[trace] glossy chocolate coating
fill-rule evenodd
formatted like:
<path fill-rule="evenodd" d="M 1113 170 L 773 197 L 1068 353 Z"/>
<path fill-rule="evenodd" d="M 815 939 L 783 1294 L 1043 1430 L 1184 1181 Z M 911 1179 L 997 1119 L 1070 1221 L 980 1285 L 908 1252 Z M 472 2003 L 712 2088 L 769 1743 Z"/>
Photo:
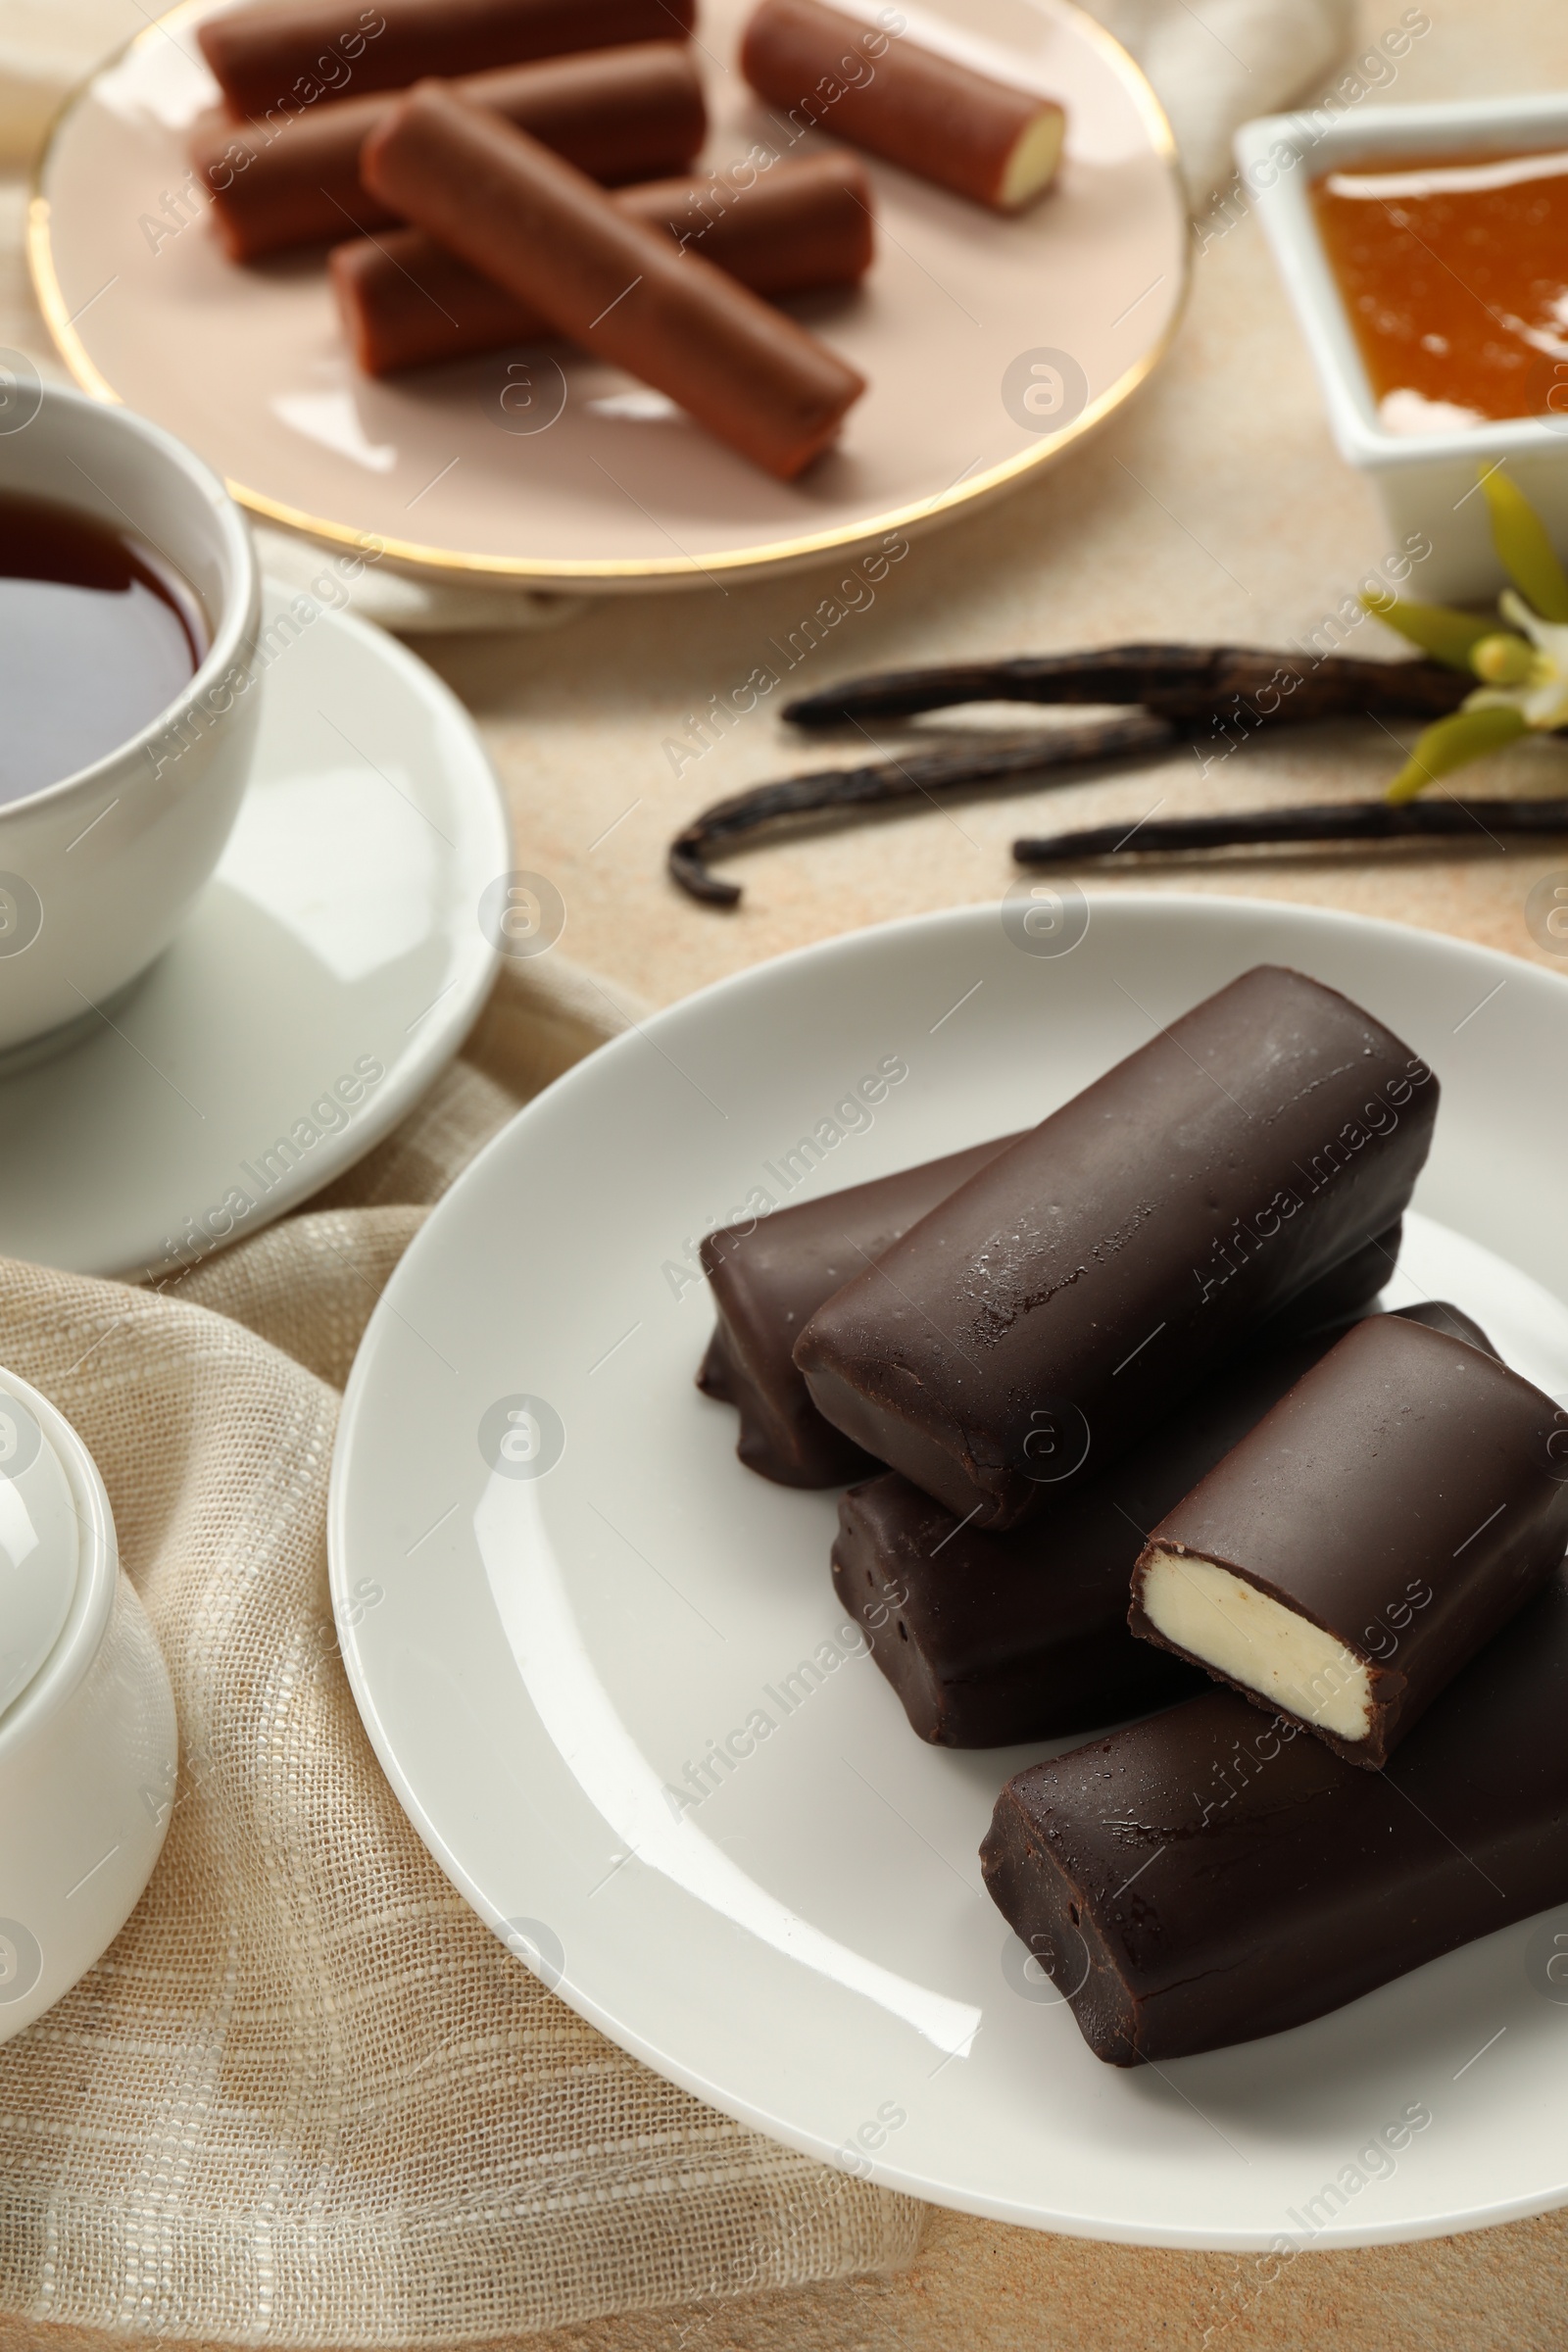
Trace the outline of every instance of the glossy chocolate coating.
<path fill-rule="evenodd" d="M 697 1380 L 704 1393 L 736 1408 L 742 1423 L 736 1452 L 747 1466 L 781 1485 L 820 1488 L 869 1476 L 881 1464 L 819 1414 L 793 1357 L 794 1342 L 818 1305 L 1018 1137 L 1011 1136 L 740 1225 L 716 1229 L 702 1245 L 702 1260 L 717 1308 L 715 1328 Z M 1397 1225 L 1315 1283 L 1267 1328 L 1269 1340 L 1338 1322 L 1360 1312 L 1386 1284 L 1396 1263 L 1401 1232 Z"/>
<path fill-rule="evenodd" d="M 742 72 L 760 95 L 801 126 L 814 125 L 989 207 L 1012 210 L 1006 191 L 1009 165 L 1019 142 L 1044 112 L 1061 111 L 1036 93 L 1004 83 L 919 45 L 907 31 L 895 34 L 808 0 L 762 0 L 748 24 L 741 55 Z"/>
<path fill-rule="evenodd" d="M 1153 1528 L 1135 1576 L 1130 1625 L 1140 1637 L 1191 1656 L 1156 1631 L 1142 1608 L 1142 1579 L 1155 1550 L 1211 1561 L 1319 1627 L 1368 1667 L 1371 1690 L 1367 1737 L 1351 1740 L 1317 1719 L 1305 1727 L 1344 1757 L 1371 1769 L 1383 1765 L 1445 1688 L 1544 1583 L 1568 1549 L 1568 1424 L 1550 1397 L 1475 1347 L 1393 1316 L 1361 1323 L 1299 1378 L 1262 1419 Z M 1280 1705 L 1208 1665 L 1206 1670 L 1273 1718 Z M 1560 1430 L 1564 1459 L 1549 1451 Z"/>
<path fill-rule="evenodd" d="M 700 150 L 708 128 L 703 89 L 689 45 L 666 40 L 477 74 L 457 85 L 472 103 L 487 106 L 607 184 L 652 178 L 685 169 Z M 194 171 L 212 193 L 214 220 L 230 259 L 241 261 L 379 226 L 397 216 L 368 193 L 361 182 L 360 158 L 365 141 L 397 106 L 397 97 L 374 93 L 315 109 L 283 124 L 236 124 L 220 114 L 202 117 L 193 130 L 190 150 Z"/>
<path fill-rule="evenodd" d="M 981 1528 L 1005 1529 L 1107 1467 L 1198 1379 L 1242 1348 L 1306 1286 L 1371 1241 L 1402 1213 L 1429 1148 L 1439 1090 L 1429 1069 L 1369 1013 L 1305 976 L 1263 965 L 1212 996 L 1102 1077 L 969 1182 L 813 1315 L 795 1350 L 818 1410 L 858 1444 Z"/>
<path fill-rule="evenodd" d="M 229 105 L 240 115 L 260 118 L 290 103 L 328 107 L 365 92 L 403 88 L 425 74 L 461 75 L 564 53 L 685 36 L 695 23 L 695 0 L 259 0 L 259 4 L 210 14 L 197 28 L 198 43 Z"/>
<path fill-rule="evenodd" d="M 1285 1720 L 1272 1722 L 1223 1688 L 1019 1774 L 1003 1789 L 980 1857 L 992 1898 L 1066 1997 L 1095 2055 L 1119 2066 L 1157 2062 L 1270 2034 L 1319 2016 L 1453 1948 L 1568 1898 L 1568 1577 L 1561 1571 L 1449 1688 L 1382 1773 L 1361 1772 Z"/>
<path fill-rule="evenodd" d="M 865 1629 L 872 1655 L 897 1691 L 917 1736 L 952 1747 L 984 1747 L 1063 1736 L 1132 1715 L 1203 1688 L 1200 1670 L 1182 1667 L 1180 1683 L 1148 1671 L 1152 1645 L 1134 1641 L 1127 1624 L 1127 1592 L 1146 1530 L 1236 1445 L 1292 1384 L 1336 1346 L 1343 1324 L 1314 1335 L 1273 1340 L 1202 1385 L 1200 1393 L 1100 1479 L 1006 1536 L 977 1533 L 892 1472 L 852 1490 L 842 1500 L 832 1565 L 838 1597 Z M 1401 1316 L 1466 1335 L 1472 1348 L 1489 1348 L 1485 1335 L 1452 1307 L 1435 1302 L 1400 1311 Z"/>
<path fill-rule="evenodd" d="M 865 382 L 831 350 L 709 262 L 627 216 L 587 176 L 498 117 L 465 102 L 442 83 L 423 82 L 366 142 L 360 170 L 372 194 L 546 316 L 558 331 L 662 391 L 715 436 L 778 479 L 792 479 L 829 444 Z"/>
<path fill-rule="evenodd" d="M 837 151 L 778 164 L 741 190 L 720 175 L 662 179 L 620 191 L 615 201 L 627 212 L 767 298 L 854 283 L 869 269 L 874 245 L 870 184 L 858 160 Z M 402 228 L 340 245 L 328 259 L 342 320 L 359 368 L 376 376 L 546 338 L 554 331 L 542 315 L 418 230 Z"/>
<path fill-rule="evenodd" d="M 816 1412 L 792 1353 L 795 1341 L 813 1312 L 832 1293 L 1013 1141 L 1010 1136 L 764 1216 L 750 1225 L 720 1228 L 704 1240 L 700 1256 L 717 1307 L 715 1329 L 697 1381 L 705 1393 L 737 1408 L 742 1421 L 736 1453 L 749 1467 L 781 1485 L 817 1488 L 846 1483 L 879 1465 Z"/>
<path fill-rule="evenodd" d="M 924 1740 L 954 1748 L 984 1748 L 1088 1731 L 1192 1695 L 1204 1686 L 1201 1674 L 1129 1635 L 1125 1595 L 1141 1536 L 1120 1518 L 1110 1494 L 1115 1472 L 1054 1514 L 1005 1536 L 978 1535 L 893 1472 L 845 1494 L 832 1557 L 834 1588 L 847 1614 L 861 1625 L 876 1662 L 897 1693 L 913 1732 Z"/>

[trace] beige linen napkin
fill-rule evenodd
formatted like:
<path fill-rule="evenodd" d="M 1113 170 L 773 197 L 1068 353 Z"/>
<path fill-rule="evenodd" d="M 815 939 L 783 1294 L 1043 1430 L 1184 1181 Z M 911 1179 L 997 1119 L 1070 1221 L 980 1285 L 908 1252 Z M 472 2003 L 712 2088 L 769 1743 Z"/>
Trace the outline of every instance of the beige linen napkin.
<path fill-rule="evenodd" d="M 441 2346 L 486 2341 L 606 2314 L 893 2269 L 914 2253 L 923 2210 L 758 2137 L 642 2068 L 575 2017 L 466 1909 L 406 1822 L 363 1733 L 338 1653 L 326 1587 L 324 1508 L 339 1388 L 374 1300 L 431 1200 L 518 1103 L 625 1020 L 607 994 L 553 958 L 509 969 L 465 1054 L 409 1121 L 318 1203 L 155 1293 L 0 1259 L 0 1361 L 42 1388 L 79 1429 L 106 1478 L 125 1563 L 158 1631 L 177 1695 L 182 1760 L 167 1844 L 146 1895 L 108 1954 L 60 2004 L 0 2052 L 0 2337 L 33 2346 L 39 2323 L 172 2341 L 297 2346 Z"/>
<path fill-rule="evenodd" d="M 1169 118 L 1194 204 L 1232 174 L 1232 136 L 1243 122 L 1276 110 L 1314 88 L 1335 65 L 1350 40 L 1355 21 L 1355 0 L 1087 0 L 1088 6 L 1143 67 Z"/>

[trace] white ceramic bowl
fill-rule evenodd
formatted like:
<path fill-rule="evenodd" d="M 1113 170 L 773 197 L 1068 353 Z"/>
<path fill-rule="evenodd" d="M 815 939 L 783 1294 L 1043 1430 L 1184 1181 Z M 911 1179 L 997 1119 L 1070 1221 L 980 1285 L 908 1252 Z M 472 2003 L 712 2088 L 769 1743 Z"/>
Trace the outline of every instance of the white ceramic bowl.
<path fill-rule="evenodd" d="M 7 1631 L 6 1605 L 22 1570 L 33 1591 L 45 1580 L 69 1602 L 59 1634 L 0 1719 L 0 2043 L 14 2036 L 61 1997 L 104 1952 L 147 1885 L 168 1830 L 177 1765 L 177 1732 L 170 1680 L 144 1610 L 121 1570 L 110 1503 L 92 1457 L 72 1426 L 36 1390 L 0 1371 L 0 1436 L 24 1428 L 24 1475 L 3 1478 L 13 1496 L 30 1501 L 36 1546 L 17 1543 L 15 1509 L 0 1527 L 0 1643 Z M 42 1448 L 62 1473 L 70 1507 L 56 1514 Z M 36 1605 L 28 1605 L 23 1636 L 39 1623 Z"/>
<path fill-rule="evenodd" d="M 1341 454 L 1373 478 L 1390 533 L 1385 555 L 1396 555 L 1423 535 L 1432 545 L 1412 574 L 1408 593 L 1429 601 L 1488 602 L 1505 583 L 1492 544 L 1485 499 L 1475 492 L 1480 470 L 1500 460 L 1544 516 L 1559 549 L 1568 551 L 1568 414 L 1496 421 L 1439 434 L 1406 437 L 1382 425 L 1360 355 L 1313 220 L 1308 187 L 1323 172 L 1380 160 L 1568 148 L 1568 93 L 1539 96 L 1358 109 L 1324 128 L 1308 114 L 1257 119 L 1244 125 L 1235 140 L 1238 163 L 1305 336 Z"/>
<path fill-rule="evenodd" d="M 260 580 L 248 526 L 217 475 L 171 434 L 131 413 L 60 387 L 11 384 L 0 410 L 0 491 L 54 501 L 119 528 L 128 526 L 163 553 L 195 590 L 208 615 L 211 649 L 184 694 L 132 739 L 87 768 L 0 808 L 0 1051 L 67 1041 L 78 1026 L 98 1027 L 100 1007 L 125 990 L 168 945 L 217 863 L 237 812 L 249 770 L 261 691 L 251 672 L 260 612 Z"/>

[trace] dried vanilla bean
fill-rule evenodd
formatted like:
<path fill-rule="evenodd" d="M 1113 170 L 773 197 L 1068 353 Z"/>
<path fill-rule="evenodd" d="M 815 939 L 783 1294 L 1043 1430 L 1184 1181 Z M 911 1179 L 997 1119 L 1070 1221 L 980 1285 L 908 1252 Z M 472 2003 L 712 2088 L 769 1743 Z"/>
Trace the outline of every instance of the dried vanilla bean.
<path fill-rule="evenodd" d="M 819 771 L 766 783 L 714 804 L 684 828 L 669 847 L 668 869 L 674 881 L 692 897 L 711 906 L 733 906 L 741 900 L 741 887 L 709 872 L 707 858 L 780 821 L 900 804 L 956 790 L 980 790 L 1033 773 L 1107 760 L 1154 756 L 1170 749 L 1178 732 L 1166 719 L 1139 710 L 1124 716 L 1052 728 L 1021 737 L 999 736 L 974 749 L 912 752 L 906 758 Z"/>
<path fill-rule="evenodd" d="M 1052 866 L 1145 854 L 1188 853 L 1245 846 L 1470 837 L 1486 834 L 1528 836 L 1568 835 L 1568 798 L 1486 799 L 1463 804 L 1448 800 L 1393 804 L 1385 800 L 1314 806 L 1092 827 L 1052 836 L 1019 838 L 1012 847 L 1015 859 L 1029 866 Z"/>
<path fill-rule="evenodd" d="M 1134 644 L 1053 655 L 917 668 L 853 679 L 787 705 L 782 715 L 803 728 L 907 716 L 970 703 L 1004 701 L 1054 704 L 1139 704 L 1169 718 L 1200 722 L 1231 714 L 1238 701 L 1253 723 L 1302 723 L 1337 716 L 1443 716 L 1456 710 L 1476 681 L 1435 661 L 1386 662 L 1332 655 L 1309 659 L 1267 649 L 1191 645 Z"/>

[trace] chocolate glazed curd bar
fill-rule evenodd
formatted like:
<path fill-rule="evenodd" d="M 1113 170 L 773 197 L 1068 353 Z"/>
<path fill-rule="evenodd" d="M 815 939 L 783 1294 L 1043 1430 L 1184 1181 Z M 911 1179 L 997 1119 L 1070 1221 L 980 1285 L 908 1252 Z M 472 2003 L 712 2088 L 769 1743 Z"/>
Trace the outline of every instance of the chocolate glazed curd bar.
<path fill-rule="evenodd" d="M 761 0 L 748 25 L 741 52 L 741 70 L 757 92 L 800 127 L 815 125 L 1004 214 L 1018 211 L 1051 184 L 1061 154 L 1066 117 L 1058 102 L 984 74 L 916 43 L 899 11 L 886 9 L 875 25 L 808 0 Z"/>
<path fill-rule="evenodd" d="M 701 1254 L 717 1309 L 715 1327 L 697 1379 L 700 1390 L 738 1410 L 741 1426 L 736 1454 L 750 1469 L 782 1485 L 814 1488 L 842 1485 L 882 1466 L 818 1413 L 793 1355 L 794 1342 L 818 1305 L 1013 1140 L 1004 1139 L 744 1224 L 721 1228 L 704 1239 Z M 1314 1283 L 1266 1326 L 1258 1345 L 1344 1321 L 1367 1307 L 1395 1271 L 1402 1233 L 1398 1223 Z"/>
<path fill-rule="evenodd" d="M 1390 1316 L 1362 1323 L 1331 1348 L 1154 1527 L 1135 1570 L 1129 1622 L 1133 1632 L 1201 1666 L 1267 1712 L 1287 1714 L 1350 1762 L 1381 1768 L 1445 1687 L 1544 1583 L 1568 1548 L 1568 1465 L 1550 1451 L 1563 1420 L 1553 1400 L 1492 1357 L 1440 1333 Z"/>
<path fill-rule="evenodd" d="M 881 1466 L 817 1412 L 791 1351 L 801 1331 L 822 1302 L 969 1178 L 1019 1139 L 1011 1135 L 826 1197 L 715 1230 L 703 1241 L 700 1257 L 717 1308 L 715 1328 L 697 1379 L 703 1393 L 739 1410 L 738 1456 L 749 1468 L 780 1484 L 816 1488 L 843 1484 Z M 1397 1225 L 1311 1285 L 1269 1328 L 1269 1338 L 1343 1321 L 1363 1309 L 1390 1279 L 1397 1258 L 1401 1230 Z"/>
<path fill-rule="evenodd" d="M 668 239 L 618 208 L 592 180 L 544 146 L 438 81 L 425 81 L 409 94 L 366 143 L 360 167 L 369 192 L 548 318 L 559 332 L 663 392 L 718 439 L 778 479 L 791 480 L 830 444 L 866 383 L 833 350 L 693 251 L 678 252 Z"/>
<path fill-rule="evenodd" d="M 695 0 L 264 0 L 209 15 L 196 30 L 199 45 L 230 107 L 239 115 L 263 118 L 278 110 L 341 104 L 347 94 L 400 88 L 428 74 L 459 75 L 563 53 L 689 35 L 695 19 Z"/>
<path fill-rule="evenodd" d="M 688 44 L 665 40 L 479 73 L 455 85 L 473 104 L 486 106 L 607 184 L 652 178 L 685 169 L 701 149 L 708 125 L 702 84 Z M 335 240 L 397 219 L 396 211 L 371 197 L 361 179 L 360 160 L 365 141 L 397 108 L 396 94 L 371 93 L 309 112 L 280 125 L 235 123 L 220 115 L 205 115 L 193 128 L 190 151 L 194 171 L 211 192 L 214 223 L 230 259 L 246 262 L 301 245 Z"/>
<path fill-rule="evenodd" d="M 736 1452 L 747 1466 L 777 1483 L 811 1489 L 841 1484 L 875 1467 L 874 1459 L 817 1413 L 791 1353 L 798 1336 L 821 1302 L 1017 1138 L 1005 1137 L 742 1224 L 719 1228 L 703 1239 L 700 1258 L 717 1308 L 715 1329 L 697 1380 L 704 1393 L 738 1409 L 742 1423 Z"/>
<path fill-rule="evenodd" d="M 1381 1773 L 1360 1771 L 1284 1718 L 1271 1721 L 1223 1688 L 1021 1773 L 1004 1788 L 980 1853 L 992 1898 L 1065 1997 L 1094 2054 L 1120 2067 L 1159 2061 L 1253 2039 L 1311 2020 L 1464 1943 L 1568 1899 L 1568 1578 L 1562 1570 L 1447 1690 Z"/>
<path fill-rule="evenodd" d="M 830 152 L 779 163 L 743 189 L 734 188 L 722 175 L 664 179 L 621 190 L 615 199 L 626 211 L 768 298 L 854 283 L 867 271 L 874 254 L 870 182 L 857 158 Z M 403 227 L 339 245 L 327 262 L 344 327 L 360 368 L 375 376 L 548 337 L 555 332 L 540 314 L 420 231 Z"/>
<path fill-rule="evenodd" d="M 833 1556 L 834 1587 L 843 1605 L 864 1627 L 872 1654 L 922 1740 L 954 1747 L 976 1748 L 1069 1735 L 1194 1694 L 1205 1686 L 1193 1669 L 1151 1672 L 1153 1645 L 1135 1641 L 1126 1623 L 1129 1585 L 1146 1530 L 1241 1439 L 1300 1375 L 1325 1356 L 1345 1332 L 1340 1326 L 1264 1345 L 1203 1385 L 1198 1396 L 1100 1479 L 1007 1536 L 977 1534 L 895 1473 L 856 1487 L 843 1497 Z M 1398 1314 L 1488 1349 L 1486 1335 L 1454 1307 L 1433 1301 Z"/>
<path fill-rule="evenodd" d="M 1257 966 L 1159 1033 L 976 1175 L 813 1314 L 794 1351 L 818 1410 L 856 1443 L 982 1529 L 1004 1530 L 1107 1467 L 1208 1370 L 1238 1350 L 1310 1283 L 1381 1235 L 1403 1211 L 1429 1148 L 1440 1089 L 1430 1069 L 1382 1024 L 1339 993 L 1290 970 Z"/>

